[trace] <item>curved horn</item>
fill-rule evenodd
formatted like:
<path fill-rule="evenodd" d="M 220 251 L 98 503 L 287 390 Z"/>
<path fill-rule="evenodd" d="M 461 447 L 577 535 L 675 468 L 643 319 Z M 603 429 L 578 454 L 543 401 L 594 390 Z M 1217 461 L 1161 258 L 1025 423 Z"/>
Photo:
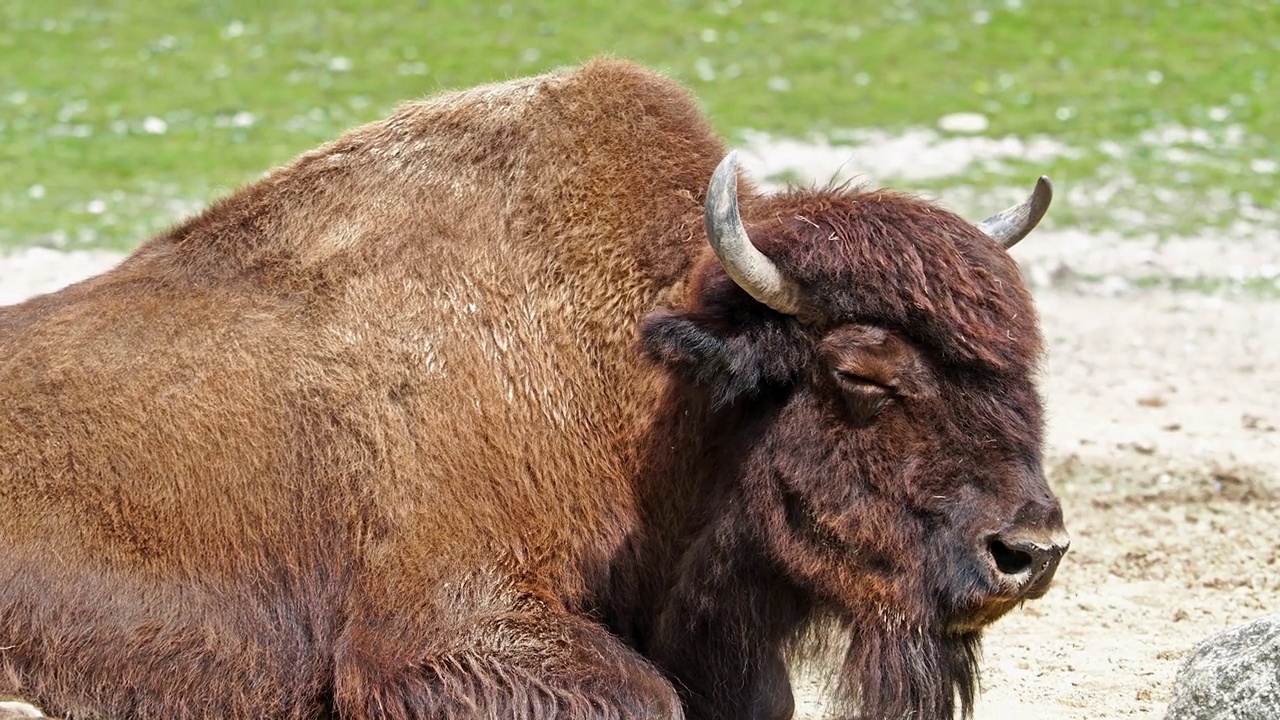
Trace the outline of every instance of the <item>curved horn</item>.
<path fill-rule="evenodd" d="M 752 244 L 743 225 L 738 209 L 737 186 L 737 151 L 732 151 L 720 162 L 710 181 L 704 215 L 705 229 L 712 248 L 730 278 L 757 301 L 783 314 L 796 315 L 801 307 L 799 286 L 781 273 L 773 262 Z"/>
<path fill-rule="evenodd" d="M 1006 249 L 1011 248 L 1033 230 L 1044 215 L 1052 199 L 1052 184 L 1046 176 L 1040 176 L 1029 198 L 1022 203 L 990 217 L 979 224 L 978 228 Z"/>

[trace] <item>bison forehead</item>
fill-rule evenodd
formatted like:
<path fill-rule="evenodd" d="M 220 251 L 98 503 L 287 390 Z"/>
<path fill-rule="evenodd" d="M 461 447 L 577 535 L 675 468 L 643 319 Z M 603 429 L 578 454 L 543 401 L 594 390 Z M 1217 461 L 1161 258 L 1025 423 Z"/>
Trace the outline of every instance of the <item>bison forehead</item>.
<path fill-rule="evenodd" d="M 1017 266 L 1007 252 L 966 220 L 918 198 L 888 191 L 831 190 L 819 192 L 785 194 L 765 201 L 750 214 L 761 221 L 748 226 L 754 242 L 806 288 L 807 302 L 825 325 L 862 321 L 894 329 L 933 350 L 946 362 L 983 365 L 1000 372 L 1024 373 L 1038 362 L 1043 348 L 1034 307 Z"/>

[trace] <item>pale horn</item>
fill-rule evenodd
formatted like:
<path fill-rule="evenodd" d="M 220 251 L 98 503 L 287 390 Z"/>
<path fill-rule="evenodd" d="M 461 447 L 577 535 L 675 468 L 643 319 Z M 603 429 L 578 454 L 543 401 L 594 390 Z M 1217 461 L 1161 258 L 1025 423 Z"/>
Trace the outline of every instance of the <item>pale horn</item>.
<path fill-rule="evenodd" d="M 1052 199 L 1052 184 L 1046 176 L 1040 176 L 1029 198 L 1022 203 L 990 217 L 979 224 L 977 227 L 1007 250 L 1029 234 L 1043 217 Z"/>
<path fill-rule="evenodd" d="M 705 229 L 712 248 L 730 278 L 757 301 L 783 314 L 796 315 L 801 308 L 801 291 L 796 283 L 782 274 L 774 263 L 754 246 L 748 236 L 739 214 L 737 192 L 737 151 L 732 151 L 720 162 L 710 181 L 704 215 Z"/>

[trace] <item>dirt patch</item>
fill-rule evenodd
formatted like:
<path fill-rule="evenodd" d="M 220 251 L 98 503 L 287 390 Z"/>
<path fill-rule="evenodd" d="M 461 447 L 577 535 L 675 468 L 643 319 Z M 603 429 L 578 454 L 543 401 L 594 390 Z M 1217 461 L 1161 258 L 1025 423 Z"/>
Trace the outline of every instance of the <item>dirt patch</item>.
<path fill-rule="evenodd" d="M 1180 657 L 1204 636 L 1274 611 L 1280 592 L 1280 536 L 1276 521 L 1280 500 L 1275 474 L 1258 471 L 1207 475 L 1171 473 L 1162 464 L 1101 469 L 1071 462 L 1054 473 L 1074 537 L 1070 560 L 1061 568 L 1055 589 L 1041 601 L 1028 604 L 992 628 L 986 644 L 984 694 L 977 715 L 980 720 L 1024 716 L 1050 719 L 1162 717 L 1172 691 L 1172 682 Z"/>
<path fill-rule="evenodd" d="M 1129 293 L 1110 298 L 1088 297 L 1069 291 L 1040 293 L 1040 305 L 1051 354 L 1045 385 L 1051 416 L 1049 438 L 1053 481 L 1063 500 L 1074 544 L 1053 591 L 1040 602 L 1030 603 L 991 629 L 986 646 L 986 688 L 978 718 L 1008 718 L 1021 708 L 1036 718 L 1163 717 L 1179 658 L 1203 637 L 1276 610 L 1280 602 L 1280 357 L 1280 301 L 1171 292 Z M 1276 262 L 1274 253 L 1258 262 Z"/>

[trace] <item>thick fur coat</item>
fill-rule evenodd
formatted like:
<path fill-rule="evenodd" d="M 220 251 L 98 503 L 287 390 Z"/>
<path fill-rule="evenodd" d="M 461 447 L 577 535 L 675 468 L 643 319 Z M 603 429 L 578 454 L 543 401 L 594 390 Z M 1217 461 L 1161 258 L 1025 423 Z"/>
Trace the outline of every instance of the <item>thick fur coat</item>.
<path fill-rule="evenodd" d="M 1035 315 L 1012 260 L 971 225 L 914 197 L 843 189 L 762 196 L 743 181 L 742 210 L 761 248 L 815 293 L 811 314 L 793 319 L 754 303 L 727 278 L 707 246 L 702 217 L 707 182 L 726 149 L 681 87 L 623 61 L 598 60 L 578 69 L 416 101 L 288 164 L 147 243 L 111 272 L 0 312 L 0 610 L 0 689 L 72 718 L 785 717 L 791 710 L 783 660 L 818 618 L 834 618 L 852 640 L 840 677 L 849 703 L 877 716 L 949 717 L 973 692 L 977 628 L 1002 613 L 966 559 L 969 536 L 998 529 L 1034 504 L 1039 523 L 1062 522 L 1039 471 L 1040 407 L 1031 380 L 1040 350 Z M 831 368 L 872 346 L 914 405 L 835 385 Z"/>

